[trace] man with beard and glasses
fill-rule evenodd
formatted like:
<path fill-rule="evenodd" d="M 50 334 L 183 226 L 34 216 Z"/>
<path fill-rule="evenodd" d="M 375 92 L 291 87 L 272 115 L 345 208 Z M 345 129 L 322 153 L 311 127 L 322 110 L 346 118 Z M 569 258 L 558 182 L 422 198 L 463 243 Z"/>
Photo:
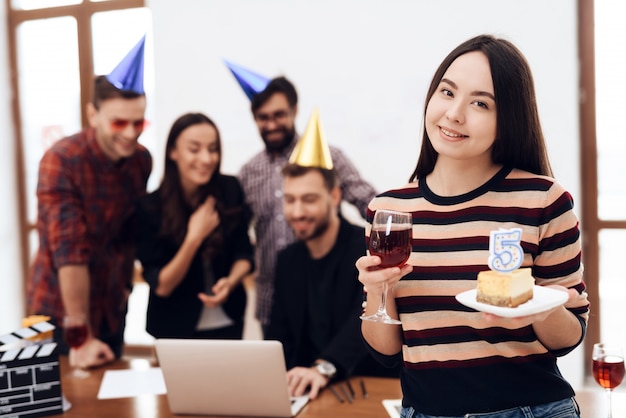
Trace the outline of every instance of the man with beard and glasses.
<path fill-rule="evenodd" d="M 309 130 L 314 119 L 300 141 L 313 140 L 322 146 L 299 144 L 283 171 L 283 207 L 286 220 L 297 240 L 278 253 L 275 272 L 274 295 L 269 324 L 266 328 L 265 338 L 279 341 L 283 344 L 289 389 L 292 396 L 300 396 L 308 390 L 311 399 L 316 398 L 320 390 L 336 379 L 344 379 L 352 375 L 399 376 L 399 369 L 384 368 L 369 355 L 360 333 L 360 318 L 363 289 L 357 281 L 356 260 L 366 253 L 363 228 L 350 223 L 341 216 L 339 211 L 342 195 L 337 174 L 324 141 L 317 136 L 308 134 L 320 129 Z"/>
<path fill-rule="evenodd" d="M 285 221 L 282 209 L 282 180 L 280 171 L 293 151 L 298 138 L 295 126 L 298 100 L 297 93 L 291 82 L 284 77 L 279 77 L 270 81 L 262 91 L 250 93 L 250 85 L 246 92 L 251 98 L 251 109 L 265 148 L 243 166 L 238 176 L 242 185 L 249 204 L 255 216 L 254 229 L 256 240 L 256 264 L 258 268 L 256 279 L 256 317 L 260 322 L 264 333 L 268 324 L 274 288 L 273 284 L 275 260 L 278 252 L 294 241 L 293 233 Z M 376 195 L 374 188 L 362 178 L 352 162 L 336 147 L 330 147 L 330 151 L 337 175 L 340 180 L 343 199 L 355 206 L 364 217 L 368 202 Z"/>

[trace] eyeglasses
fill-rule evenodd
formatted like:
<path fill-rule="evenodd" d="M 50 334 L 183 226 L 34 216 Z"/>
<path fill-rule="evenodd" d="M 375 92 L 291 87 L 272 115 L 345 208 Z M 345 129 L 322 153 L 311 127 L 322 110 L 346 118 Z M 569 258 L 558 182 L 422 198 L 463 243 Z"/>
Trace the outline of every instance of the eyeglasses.
<path fill-rule="evenodd" d="M 270 114 L 255 114 L 255 120 L 259 123 L 265 124 L 271 121 L 276 122 L 282 122 L 286 120 L 290 115 L 290 111 L 286 110 L 280 110 Z"/>
<path fill-rule="evenodd" d="M 126 129 L 129 124 L 132 124 L 133 129 L 137 132 L 142 132 L 148 125 L 148 121 L 144 119 L 132 120 L 134 121 L 123 119 L 114 119 L 110 121 L 110 127 L 113 132 L 120 132 Z"/>

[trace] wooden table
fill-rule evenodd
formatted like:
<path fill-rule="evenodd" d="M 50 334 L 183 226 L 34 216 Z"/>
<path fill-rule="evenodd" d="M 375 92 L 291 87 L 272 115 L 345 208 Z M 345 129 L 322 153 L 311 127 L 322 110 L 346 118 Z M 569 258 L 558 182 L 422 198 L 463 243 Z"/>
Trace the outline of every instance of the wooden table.
<path fill-rule="evenodd" d="M 86 379 L 72 379 L 67 376 L 70 369 L 65 356 L 61 356 L 62 389 L 65 396 L 72 404 L 72 408 L 58 417 L 76 418 L 119 417 L 148 418 L 159 418 L 176 416 L 170 412 L 165 395 L 142 395 L 138 397 L 102 400 L 96 399 L 104 371 L 110 369 L 144 369 L 155 365 L 154 359 L 125 359 L 102 368 L 91 370 L 91 376 Z M 309 402 L 299 414 L 297 418 L 316 418 L 336 416 L 350 418 L 389 417 L 381 403 L 383 399 L 401 399 L 399 380 L 386 378 L 366 378 L 364 380 L 368 393 L 368 398 L 364 400 L 359 385 L 359 379 L 353 377 L 352 384 L 357 396 L 353 403 L 340 403 L 330 390 L 326 389 L 317 400 Z M 577 391 L 576 398 L 581 408 L 581 418 L 603 418 L 608 416 L 608 401 L 606 393 L 597 386 Z M 613 414 L 615 418 L 626 417 L 626 391 L 618 389 L 613 395 Z M 189 418 L 207 418 L 207 416 L 198 416 L 184 415 Z M 334 385 L 340 393 L 340 387 Z"/>
<path fill-rule="evenodd" d="M 60 360 L 61 366 L 62 389 L 65 396 L 73 406 L 66 412 L 58 417 L 94 418 L 105 417 L 159 418 L 177 416 L 171 413 L 165 395 L 142 395 L 137 397 L 99 400 L 97 396 L 105 370 L 136 369 L 144 369 L 154 365 L 154 359 L 137 359 L 121 360 L 105 367 L 91 370 L 91 375 L 85 379 L 73 379 L 68 376 L 69 368 L 66 356 L 61 356 Z M 401 398 L 401 391 L 398 379 L 385 378 L 367 378 L 363 378 L 368 394 L 368 399 L 363 399 L 357 377 L 352 379 L 352 385 L 357 395 L 353 403 L 340 403 L 330 390 L 324 390 L 318 399 L 310 402 L 302 409 L 297 418 L 343 417 L 376 418 L 388 416 L 382 404 L 382 399 L 394 399 Z M 201 416 L 183 415 L 187 418 L 207 418 L 207 416 Z M 336 389 L 341 393 L 340 388 Z"/>

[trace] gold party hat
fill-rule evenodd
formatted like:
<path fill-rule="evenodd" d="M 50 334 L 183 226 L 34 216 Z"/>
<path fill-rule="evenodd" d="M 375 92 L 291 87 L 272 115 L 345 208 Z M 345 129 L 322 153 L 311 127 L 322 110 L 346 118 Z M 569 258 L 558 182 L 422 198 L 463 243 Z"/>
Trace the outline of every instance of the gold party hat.
<path fill-rule="evenodd" d="M 305 167 L 317 167 L 328 170 L 333 170 L 333 164 L 329 148 L 320 124 L 318 114 L 318 110 L 314 109 L 306 129 L 304 133 L 296 145 L 289 159 L 289 163 Z"/>

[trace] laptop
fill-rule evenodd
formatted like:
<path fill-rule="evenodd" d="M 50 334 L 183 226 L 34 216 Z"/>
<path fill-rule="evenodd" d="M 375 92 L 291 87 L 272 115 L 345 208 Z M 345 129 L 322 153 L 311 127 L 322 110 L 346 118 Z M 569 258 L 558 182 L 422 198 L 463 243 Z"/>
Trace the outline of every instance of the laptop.
<path fill-rule="evenodd" d="M 286 378 L 286 369 L 282 345 L 279 341 L 259 340 L 208 340 L 186 339 L 156 339 L 155 344 L 156 353 L 163 375 L 167 392 L 167 397 L 171 412 L 175 414 L 255 416 L 268 417 L 293 417 L 302 409 L 309 400 L 308 395 L 290 398 Z"/>

